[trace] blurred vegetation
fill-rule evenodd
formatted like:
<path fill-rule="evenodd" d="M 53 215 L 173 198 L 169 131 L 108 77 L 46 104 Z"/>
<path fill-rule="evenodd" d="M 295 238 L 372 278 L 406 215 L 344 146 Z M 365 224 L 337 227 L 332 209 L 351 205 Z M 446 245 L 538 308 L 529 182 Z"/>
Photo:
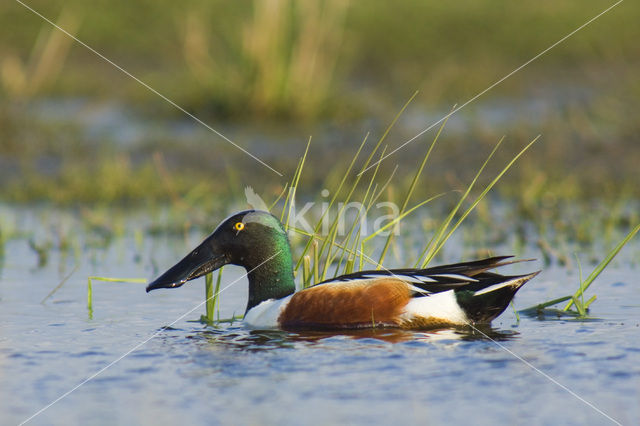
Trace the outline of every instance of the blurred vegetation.
<path fill-rule="evenodd" d="M 336 114 L 334 107 L 346 103 L 368 109 L 372 98 L 392 106 L 415 90 L 423 92 L 422 102 L 447 105 L 471 97 L 611 5 L 606 1 L 566 2 L 542 1 L 534 4 L 467 0 L 454 3 L 407 1 L 396 4 L 379 0 L 364 3 L 339 0 L 296 2 L 290 0 L 246 1 L 127 2 L 122 0 L 90 2 L 34 0 L 26 3 L 113 61 L 183 105 L 224 116 L 287 116 L 313 118 L 323 114 Z M 32 12 L 14 2 L 5 2 L 0 8 L 3 91 L 6 95 L 20 94 L 26 80 L 31 95 L 120 96 L 130 101 L 157 102 L 145 89 L 76 43 L 70 50 L 68 40 Z M 520 94 L 539 85 L 604 81 L 637 65 L 640 59 L 635 40 L 640 36 L 640 6 L 625 2 L 556 48 L 541 60 L 526 67 L 526 76 L 507 83 L 509 95 Z"/>
<path fill-rule="evenodd" d="M 232 138 L 290 176 L 309 133 L 314 135 L 306 184 L 309 190 L 331 184 L 336 163 L 348 163 L 363 133 L 370 130 L 376 137 L 415 90 L 421 91 L 389 139 L 391 149 L 444 115 L 455 102 L 460 105 L 612 4 L 604 1 L 523 3 L 468 0 L 452 3 L 413 1 L 400 2 L 331 0 L 314 2 L 272 1 L 99 1 L 95 2 L 31 0 L 26 3 L 111 60 L 216 128 L 230 122 Z M 49 120 L 65 99 L 82 100 L 81 112 L 114 101 L 123 115 L 154 123 L 184 119 L 183 114 L 19 4 L 9 1 L 0 6 L 0 199 L 21 202 L 44 200 L 62 204 L 171 202 L 179 196 L 194 199 L 232 199 L 260 176 L 260 193 L 278 193 L 284 184 L 238 153 L 221 141 L 183 140 L 169 136 L 148 135 L 142 142 L 115 141 L 109 136 L 92 136 L 75 121 Z M 416 192 L 429 194 L 463 186 L 496 139 L 508 133 L 502 156 L 513 156 L 523 142 L 541 133 L 541 142 L 500 185 L 499 191 L 522 199 L 523 212 L 552 201 L 597 197 L 607 199 L 639 196 L 640 125 L 631 112 L 640 108 L 638 4 L 626 1 L 459 113 L 464 119 L 465 132 L 445 130 L 437 163 L 428 180 Z M 390 171 L 399 163 L 396 192 L 408 185 L 417 153 L 426 142 L 418 141 L 383 164 Z M 236 128 L 259 123 L 275 124 L 292 132 L 282 139 L 280 131 L 247 135 Z M 34 113 L 45 101 L 52 104 L 44 115 Z"/>

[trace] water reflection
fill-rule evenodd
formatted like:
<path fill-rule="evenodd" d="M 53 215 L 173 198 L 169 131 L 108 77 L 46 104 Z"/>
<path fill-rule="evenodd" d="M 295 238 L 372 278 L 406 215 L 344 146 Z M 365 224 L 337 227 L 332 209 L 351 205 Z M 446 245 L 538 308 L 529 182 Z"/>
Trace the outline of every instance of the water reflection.
<path fill-rule="evenodd" d="M 576 312 L 569 310 L 568 312 L 561 309 L 551 308 L 547 307 L 538 309 L 535 307 L 530 308 L 519 311 L 519 314 L 542 321 L 557 320 L 568 321 L 591 322 L 604 321 L 600 318 L 589 316 L 589 311 L 587 308 L 587 316 L 581 316 Z"/>
<path fill-rule="evenodd" d="M 259 351 L 280 348 L 293 348 L 300 343 L 308 345 L 320 344 L 328 339 L 371 340 L 394 344 L 415 341 L 426 342 L 451 341 L 502 341 L 514 339 L 519 336 L 518 332 L 511 330 L 503 330 L 494 328 L 489 325 L 452 328 L 423 331 L 412 331 L 396 329 L 383 329 L 342 330 L 338 332 L 314 331 L 252 330 L 240 327 L 230 327 L 226 329 L 208 327 L 186 337 L 212 345 L 223 345 L 246 351 Z"/>

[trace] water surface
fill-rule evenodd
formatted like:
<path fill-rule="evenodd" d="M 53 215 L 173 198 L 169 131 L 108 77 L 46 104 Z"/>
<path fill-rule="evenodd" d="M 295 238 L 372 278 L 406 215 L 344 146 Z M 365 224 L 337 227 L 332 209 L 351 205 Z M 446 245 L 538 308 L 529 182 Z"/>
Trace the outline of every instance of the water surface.
<path fill-rule="evenodd" d="M 637 287 L 637 271 L 629 260 L 638 249 L 637 243 L 624 249 L 630 255 L 611 265 L 593 286 L 598 296 L 591 313 L 595 320 L 578 321 L 567 318 L 517 316 L 509 309 L 488 328 L 422 332 L 380 330 L 335 334 L 248 330 L 239 323 L 212 327 L 196 322 L 203 311 L 204 281 L 199 279 L 178 289 L 144 293 L 144 284 L 94 283 L 94 308 L 91 317 L 86 306 L 86 280 L 89 275 L 150 278 L 177 260 L 199 237 L 145 237 L 141 243 L 126 232 L 106 247 L 92 247 L 83 240 L 81 252 L 66 256 L 53 249 L 45 266 L 38 267 L 38 258 L 24 237 L 6 242 L 0 276 L 0 410 L 2 424 L 19 424 L 82 382 L 86 382 L 28 422 L 35 425 L 68 424 L 291 424 L 483 424 L 611 424 L 596 408 L 624 425 L 640 422 L 640 293 Z M 551 266 L 521 290 L 514 304 L 518 309 L 574 291 L 578 272 Z M 247 294 L 246 279 L 241 279 L 222 293 L 222 317 L 243 313 Z M 226 267 L 223 287 L 243 275 L 241 268 Z M 78 268 L 51 298 L 41 301 L 77 264 Z M 540 267 L 540 263 L 513 266 L 513 273 Z M 26 216 L 23 223 L 37 228 L 39 222 Z M 106 366 L 106 370 L 86 381 Z"/>

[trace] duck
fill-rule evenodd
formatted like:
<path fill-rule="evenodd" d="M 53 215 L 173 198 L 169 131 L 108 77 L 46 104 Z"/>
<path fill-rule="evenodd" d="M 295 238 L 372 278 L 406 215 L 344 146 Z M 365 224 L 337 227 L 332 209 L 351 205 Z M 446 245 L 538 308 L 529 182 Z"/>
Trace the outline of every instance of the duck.
<path fill-rule="evenodd" d="M 371 328 L 438 329 L 489 323 L 503 312 L 522 286 L 540 271 L 519 275 L 502 275 L 489 270 L 516 262 L 509 256 L 497 256 L 478 260 L 419 269 L 389 269 L 366 270 L 335 277 L 296 292 L 291 249 L 286 230 L 278 218 L 263 210 L 246 210 L 231 215 L 185 257 L 146 286 L 146 292 L 163 288 L 175 288 L 229 264 L 240 266 L 246 270 L 249 284 L 248 299 L 243 322 L 252 329 L 313 330 L 338 330 Z"/>

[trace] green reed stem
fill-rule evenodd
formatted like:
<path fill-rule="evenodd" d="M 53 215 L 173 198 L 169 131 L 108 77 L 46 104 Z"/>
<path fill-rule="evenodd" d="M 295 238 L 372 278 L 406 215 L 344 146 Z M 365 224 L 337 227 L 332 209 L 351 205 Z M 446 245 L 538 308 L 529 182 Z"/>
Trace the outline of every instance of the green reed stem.
<path fill-rule="evenodd" d="M 205 279 L 205 314 L 206 318 L 209 322 L 213 322 L 214 318 L 214 309 L 215 305 L 213 283 L 213 279 L 211 271 L 210 273 L 206 274 Z"/>

